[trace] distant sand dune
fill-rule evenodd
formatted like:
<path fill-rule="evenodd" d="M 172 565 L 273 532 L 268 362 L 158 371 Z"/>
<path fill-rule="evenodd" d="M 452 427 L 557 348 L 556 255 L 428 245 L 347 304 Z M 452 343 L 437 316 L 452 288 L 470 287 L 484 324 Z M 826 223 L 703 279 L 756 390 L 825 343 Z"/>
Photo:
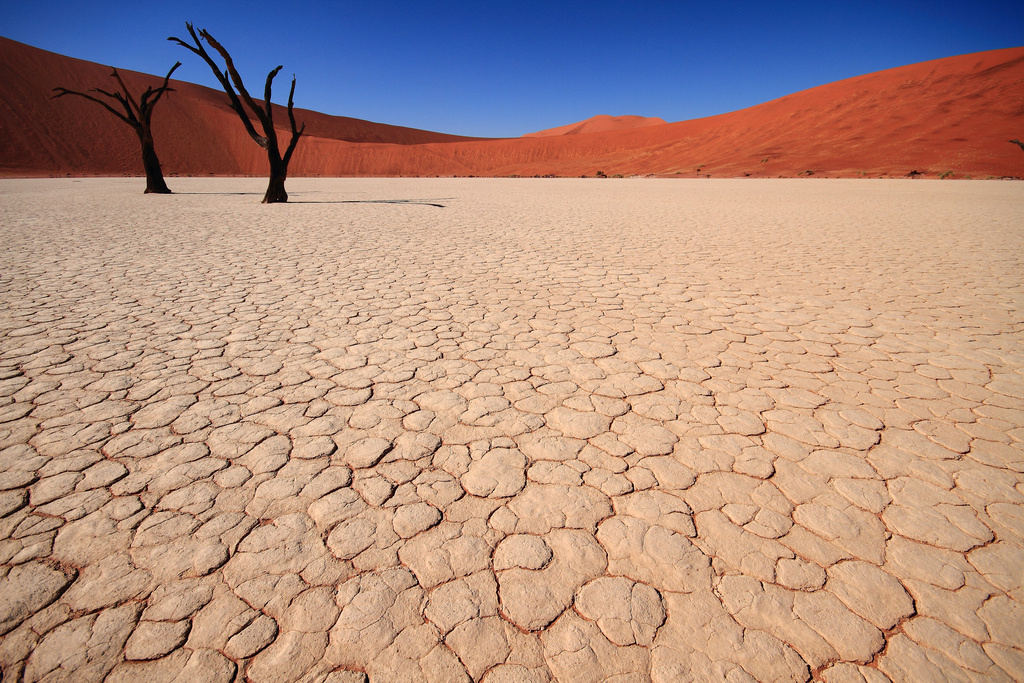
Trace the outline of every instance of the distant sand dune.
<path fill-rule="evenodd" d="M 599 117 L 515 139 L 474 139 L 298 110 L 309 136 L 299 144 L 290 171 L 292 176 L 539 175 L 650 174 L 683 176 L 903 176 L 915 171 L 931 176 L 952 171 L 957 177 L 1024 176 L 1024 153 L 1007 140 L 1024 137 L 1024 47 L 940 59 L 869 74 L 803 91 L 750 108 L 703 119 L 664 124 L 640 117 Z M 0 176 L 140 174 L 141 164 L 134 135 L 97 106 L 83 101 L 49 99 L 54 86 L 85 89 L 108 83 L 109 67 L 62 56 L 0 37 Z M 153 123 L 157 147 L 165 172 L 172 175 L 261 175 L 266 173 L 266 155 L 250 141 L 220 92 L 196 85 L 173 81 L 176 91 L 159 104 Z M 130 88 L 160 83 L 158 77 L 121 70 Z M 297 102 L 302 103 L 301 73 Z"/>
<path fill-rule="evenodd" d="M 656 117 L 598 115 L 582 121 L 523 135 L 524 138 L 553 136 L 615 131 L 665 124 L 663 119 Z"/>

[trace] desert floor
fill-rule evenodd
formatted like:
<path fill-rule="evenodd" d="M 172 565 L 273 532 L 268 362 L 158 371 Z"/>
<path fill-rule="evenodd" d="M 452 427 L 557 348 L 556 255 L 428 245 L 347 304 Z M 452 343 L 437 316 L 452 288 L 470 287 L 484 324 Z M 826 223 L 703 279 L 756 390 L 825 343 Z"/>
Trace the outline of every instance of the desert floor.
<path fill-rule="evenodd" d="M 671 681 L 918 681 L 1024 679 L 1024 182 L 700 180 L 291 179 L 291 204 L 260 206 L 264 179 L 168 179 L 174 196 L 143 196 L 143 179 L 0 180 L 0 658 L 4 680 L 213 681 Z"/>

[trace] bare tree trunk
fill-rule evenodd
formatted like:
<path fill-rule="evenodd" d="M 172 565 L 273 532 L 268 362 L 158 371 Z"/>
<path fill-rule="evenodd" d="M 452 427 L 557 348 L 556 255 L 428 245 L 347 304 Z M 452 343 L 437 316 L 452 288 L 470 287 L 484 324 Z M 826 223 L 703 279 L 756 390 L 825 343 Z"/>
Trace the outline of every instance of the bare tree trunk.
<path fill-rule="evenodd" d="M 269 185 L 261 203 L 276 203 L 289 201 L 285 186 L 288 166 L 297 143 L 305 129 L 305 124 L 298 128 L 294 114 L 294 95 L 296 81 L 293 75 L 286 109 L 292 136 L 282 157 L 276 129 L 274 125 L 271 101 L 272 82 L 283 66 L 279 66 L 270 72 L 266 79 L 262 107 L 258 104 L 247 91 L 228 51 L 205 30 L 196 31 L 191 23 L 186 23 L 186 27 L 192 40 L 191 44 L 175 37 L 168 38 L 202 58 L 208 65 L 228 96 L 231 106 L 243 124 L 249 136 L 267 152 L 270 169 Z M 210 45 L 223 59 L 226 67 L 223 71 L 204 46 L 203 41 Z M 255 117 L 263 131 L 263 136 L 258 133 L 249 115 Z"/>
<path fill-rule="evenodd" d="M 279 203 L 288 201 L 288 197 L 285 187 L 285 183 L 287 176 L 287 165 L 282 161 L 276 161 L 272 159 L 270 163 L 270 172 L 269 183 L 264 197 L 261 203 Z"/>
<path fill-rule="evenodd" d="M 145 193 L 171 194 L 171 190 L 167 186 L 163 178 L 161 166 L 155 151 L 151 127 L 151 120 L 154 107 L 161 97 L 167 92 L 174 91 L 169 86 L 170 75 L 182 64 L 178 61 L 168 72 L 161 87 L 155 90 L 150 86 L 137 100 L 131 95 L 116 68 L 111 67 L 113 71 L 111 75 L 120 84 L 121 92 L 110 92 L 97 88 L 91 90 L 120 104 L 124 113 L 117 110 L 107 102 L 87 93 L 69 90 L 62 87 L 54 88 L 56 98 L 68 95 L 75 95 L 99 104 L 125 123 L 131 126 L 136 133 L 141 145 L 143 164 L 147 182 Z"/>
<path fill-rule="evenodd" d="M 163 176 L 160 163 L 155 151 L 152 135 L 144 135 L 140 132 L 139 136 L 142 149 L 142 158 L 147 182 L 146 186 L 145 193 L 169 194 L 173 193 L 167 186 Z"/>

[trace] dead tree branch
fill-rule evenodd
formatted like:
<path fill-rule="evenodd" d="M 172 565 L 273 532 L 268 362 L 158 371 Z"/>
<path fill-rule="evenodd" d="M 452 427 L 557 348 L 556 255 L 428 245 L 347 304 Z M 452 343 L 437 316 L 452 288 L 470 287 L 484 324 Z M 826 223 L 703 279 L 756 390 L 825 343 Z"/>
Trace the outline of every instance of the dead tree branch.
<path fill-rule="evenodd" d="M 281 154 L 276 130 L 274 126 L 271 99 L 273 80 L 283 67 L 279 66 L 269 72 L 265 82 L 263 106 L 259 105 L 249 93 L 228 51 L 206 29 L 196 30 L 193 24 L 185 23 L 191 42 L 173 36 L 167 39 L 184 47 L 204 60 L 211 69 L 228 97 L 232 108 L 242 122 L 248 135 L 261 147 L 267 151 L 270 168 L 270 180 L 263 203 L 287 202 L 287 194 L 284 189 L 288 165 L 298 141 L 305 129 L 305 123 L 301 128 L 297 126 L 293 110 L 293 99 L 296 80 L 293 76 L 287 107 L 291 136 L 286 152 Z M 207 49 L 208 44 L 221 58 L 225 65 L 223 70 Z M 258 132 L 253 122 L 253 116 L 259 124 L 262 134 Z"/>
<path fill-rule="evenodd" d="M 100 105 L 119 119 L 133 128 L 140 142 L 147 185 L 145 193 L 170 194 L 163 177 L 161 167 L 155 150 L 151 128 L 152 115 L 156 104 L 165 93 L 173 91 L 169 84 L 170 77 L 182 63 L 177 61 L 167 73 L 161 86 L 155 89 L 150 85 L 137 100 L 133 97 L 116 68 L 112 67 L 111 77 L 115 79 L 120 87 L 120 92 L 112 92 L 99 88 L 94 88 L 86 92 L 77 91 L 62 87 L 55 87 L 53 100 L 68 95 L 78 96 Z M 115 101 L 120 107 L 121 111 L 110 104 L 107 100 Z M 88 93 L 97 93 L 108 99 L 104 100 Z"/>

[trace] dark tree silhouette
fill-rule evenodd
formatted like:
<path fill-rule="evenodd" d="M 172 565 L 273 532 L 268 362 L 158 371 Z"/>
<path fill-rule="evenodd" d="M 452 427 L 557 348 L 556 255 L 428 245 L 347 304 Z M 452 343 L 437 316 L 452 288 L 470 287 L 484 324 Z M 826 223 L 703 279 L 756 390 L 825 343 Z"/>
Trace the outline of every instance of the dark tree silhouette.
<path fill-rule="evenodd" d="M 101 105 L 135 130 L 141 145 L 143 164 L 147 182 L 145 193 L 171 193 L 164 180 L 159 160 L 155 151 L 151 126 L 152 113 L 156 104 L 165 93 L 174 90 L 168 86 L 171 75 L 182 63 L 177 62 L 165 76 L 162 86 L 154 90 L 150 85 L 137 101 L 129 92 L 115 67 L 111 75 L 120 84 L 121 92 L 110 92 L 97 88 L 91 90 L 119 103 L 124 112 L 120 112 L 107 102 L 95 96 L 61 87 L 54 88 L 54 99 L 67 95 L 76 95 Z"/>
<path fill-rule="evenodd" d="M 1024 149 L 1024 143 L 1017 139 L 1016 139 L 1009 140 L 1010 143 L 1018 145 L 1023 151 Z"/>
<path fill-rule="evenodd" d="M 281 154 L 276 131 L 273 124 L 271 98 L 272 81 L 283 67 L 279 66 L 268 74 L 265 85 L 263 107 L 259 106 L 246 89 L 229 53 L 204 29 L 196 31 L 190 22 L 185 25 L 195 45 L 174 37 L 167 38 L 201 57 L 208 64 L 229 98 L 232 107 L 241 120 L 249 136 L 261 147 L 267 151 L 270 168 L 269 184 L 262 203 L 287 202 L 288 198 L 285 188 L 288 166 L 297 143 L 305 128 L 305 123 L 297 130 L 293 109 L 293 99 L 296 81 L 293 75 L 287 106 L 287 112 L 290 124 L 291 138 L 284 154 Z M 203 45 L 202 40 L 211 46 L 224 60 L 226 67 L 224 72 Z M 245 108 L 255 116 L 263 130 L 263 136 L 257 132 Z"/>

